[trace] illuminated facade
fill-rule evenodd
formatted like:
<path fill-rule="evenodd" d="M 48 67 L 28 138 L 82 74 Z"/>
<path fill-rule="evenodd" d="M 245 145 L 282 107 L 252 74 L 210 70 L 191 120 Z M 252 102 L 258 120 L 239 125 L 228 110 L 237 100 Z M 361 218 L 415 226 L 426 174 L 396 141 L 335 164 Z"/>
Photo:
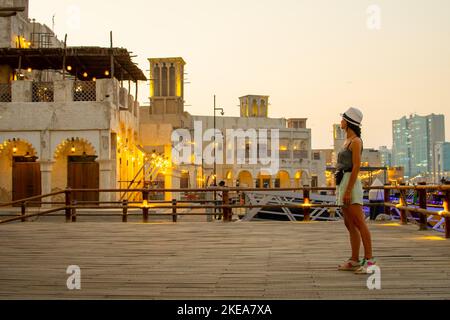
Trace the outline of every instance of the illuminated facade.
<path fill-rule="evenodd" d="M 311 130 L 306 127 L 306 118 L 284 119 L 269 118 L 269 97 L 264 95 L 247 95 L 239 98 L 240 117 L 216 115 L 216 128 L 225 133 L 227 129 L 268 129 L 272 128 L 280 130 L 280 170 L 275 174 L 268 175 L 260 172 L 261 167 L 257 164 L 248 164 L 238 165 L 216 164 L 216 181 L 224 180 L 227 186 L 270 187 L 283 187 L 307 185 L 320 186 L 325 186 L 325 163 L 319 154 L 313 154 L 311 150 Z M 194 132 L 194 121 L 201 121 L 204 130 L 214 128 L 214 116 L 192 115 L 184 110 L 183 72 L 185 63 L 183 58 L 150 58 L 150 107 L 141 107 L 140 122 L 140 134 L 144 150 L 148 151 L 157 150 L 170 159 L 172 146 L 171 135 L 174 130 L 182 128 Z M 202 162 L 202 164 L 186 164 L 172 167 L 164 176 L 165 187 L 199 187 L 210 185 L 213 181 L 214 165 Z M 216 152 L 226 153 L 223 147 L 218 146 Z M 196 156 L 192 155 L 192 163 Z M 202 149 L 206 147 L 205 143 Z"/>

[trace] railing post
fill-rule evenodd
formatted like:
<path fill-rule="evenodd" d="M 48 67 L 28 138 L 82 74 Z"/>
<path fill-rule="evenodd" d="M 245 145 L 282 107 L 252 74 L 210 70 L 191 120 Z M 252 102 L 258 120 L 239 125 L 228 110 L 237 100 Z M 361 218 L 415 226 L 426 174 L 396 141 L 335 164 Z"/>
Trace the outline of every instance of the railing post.
<path fill-rule="evenodd" d="M 71 196 L 72 194 L 70 188 L 67 188 L 65 191 L 65 216 L 66 222 L 69 222 L 70 220 L 71 211 L 70 207 L 71 203 Z"/>
<path fill-rule="evenodd" d="M 26 218 L 23 217 L 26 215 L 26 202 L 22 202 L 21 205 L 21 213 L 22 217 L 21 222 L 26 222 Z"/>
<path fill-rule="evenodd" d="M 399 201 L 400 205 L 405 206 L 407 206 L 407 202 L 405 190 L 404 189 L 400 189 L 400 197 Z M 405 209 L 400 209 L 400 218 L 401 224 L 405 225 L 408 223 L 406 211 Z"/>
<path fill-rule="evenodd" d="M 389 203 L 390 201 L 390 189 L 386 189 L 386 185 L 385 183 L 384 194 L 384 201 L 385 203 Z M 390 215 L 390 207 L 385 205 L 384 206 L 384 212 L 386 215 Z"/>
<path fill-rule="evenodd" d="M 177 222 L 177 199 L 172 199 L 172 216 L 173 222 Z"/>
<path fill-rule="evenodd" d="M 223 215 L 223 221 L 225 222 L 229 222 L 232 220 L 231 217 L 231 208 L 227 207 L 223 207 L 223 211 L 222 209 Z M 223 193 L 223 204 L 224 206 L 228 206 L 229 204 L 229 191 L 227 190 L 225 190 L 221 193 Z"/>
<path fill-rule="evenodd" d="M 426 210 L 427 208 L 427 190 L 425 189 L 420 189 L 418 190 L 419 196 L 419 207 Z M 427 230 L 427 215 L 424 213 L 420 213 L 419 216 L 419 230 Z M 419 183 L 419 185 L 426 185 L 426 183 Z"/>
<path fill-rule="evenodd" d="M 143 191 L 142 189 L 142 194 L 143 202 L 144 204 L 142 208 L 143 212 L 143 222 L 146 223 L 148 222 L 149 208 L 147 204 L 149 193 L 149 191 L 147 187 L 145 185 Z"/>
<path fill-rule="evenodd" d="M 72 222 L 76 222 L 76 207 L 75 207 L 77 204 L 77 200 L 72 200 L 71 216 L 71 220 Z"/>
<path fill-rule="evenodd" d="M 450 202 L 450 190 L 447 190 L 445 193 L 444 206 L 444 210 L 446 214 L 444 218 L 445 220 L 445 238 L 450 238 L 450 216 L 448 212 L 449 212 Z"/>
<path fill-rule="evenodd" d="M 310 191 L 309 186 L 303 186 L 306 188 L 302 190 L 304 191 L 303 192 L 304 204 L 310 204 Z M 304 216 L 303 221 L 310 221 L 310 207 L 306 206 L 303 206 L 303 210 Z"/>
<path fill-rule="evenodd" d="M 127 214 L 128 208 L 128 202 L 125 198 L 122 202 L 123 207 L 122 218 L 122 222 L 127 222 L 127 216 L 128 212 Z"/>

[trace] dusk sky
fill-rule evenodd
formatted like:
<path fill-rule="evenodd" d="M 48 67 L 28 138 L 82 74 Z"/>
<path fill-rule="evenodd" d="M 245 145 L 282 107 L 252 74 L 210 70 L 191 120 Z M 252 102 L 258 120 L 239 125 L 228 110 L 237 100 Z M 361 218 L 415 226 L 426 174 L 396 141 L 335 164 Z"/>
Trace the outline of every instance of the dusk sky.
<path fill-rule="evenodd" d="M 73 1 L 30 0 L 30 16 L 52 27 L 52 15 L 55 14 L 55 31 L 60 40 L 68 33 L 68 46 L 109 46 L 109 31 L 113 30 L 115 46 L 124 47 L 138 56 L 134 59 L 146 74 L 149 68 L 147 58 L 181 56 L 187 62 L 185 92 L 186 110 L 193 114 L 212 114 L 213 93 L 217 95 L 217 102 L 228 116 L 239 116 L 238 97 L 248 94 L 270 95 L 269 117 L 308 117 L 307 126 L 312 129 L 313 148 L 330 148 L 332 144 L 332 124 L 340 121 L 340 114 L 353 105 L 364 112 L 363 137 L 365 146 L 377 148 L 382 145 L 392 146 L 392 120 L 413 113 L 424 115 L 431 113 L 444 114 L 446 119 L 446 141 L 450 140 L 450 0 L 373 0 L 271 0 L 179 0 L 161 1 L 137 0 L 133 1 L 81 0 Z M 367 10 L 370 5 L 377 5 L 381 10 L 380 30 L 373 30 L 367 27 L 369 16 Z M 148 104 L 148 84 L 141 83 L 139 99 L 142 104 Z"/>

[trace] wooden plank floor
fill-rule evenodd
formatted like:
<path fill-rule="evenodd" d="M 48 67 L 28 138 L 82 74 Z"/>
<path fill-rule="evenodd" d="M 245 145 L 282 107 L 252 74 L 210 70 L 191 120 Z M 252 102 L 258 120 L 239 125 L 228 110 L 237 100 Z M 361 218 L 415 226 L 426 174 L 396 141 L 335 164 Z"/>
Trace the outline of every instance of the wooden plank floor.
<path fill-rule="evenodd" d="M 442 234 L 431 231 L 418 232 L 416 226 L 388 226 L 383 223 L 371 223 L 375 254 L 381 267 L 381 290 L 368 290 L 365 284 L 368 276 L 336 271 L 336 265 L 350 256 L 347 233 L 342 222 L 293 223 L 289 222 L 237 222 L 225 224 L 221 222 L 137 223 L 99 222 L 56 223 L 43 221 L 0 225 L 0 299 L 7 299 L 74 299 L 83 298 L 92 299 L 115 298 L 136 299 L 383 299 L 450 299 L 450 240 L 443 239 Z M 66 268 L 70 265 L 79 265 L 81 269 L 81 290 L 68 290 Z"/>

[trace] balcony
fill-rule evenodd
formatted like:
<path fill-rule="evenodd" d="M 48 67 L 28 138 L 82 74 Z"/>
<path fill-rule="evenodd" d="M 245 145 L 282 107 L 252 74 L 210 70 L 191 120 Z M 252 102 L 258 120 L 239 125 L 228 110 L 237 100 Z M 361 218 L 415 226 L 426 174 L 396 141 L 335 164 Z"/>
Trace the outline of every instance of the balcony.
<path fill-rule="evenodd" d="M 63 80 L 58 80 L 51 82 L 44 82 L 25 80 L 21 80 L 15 81 L 10 84 L 0 84 L 0 103 L 4 102 L 8 103 L 27 102 L 35 103 L 86 102 L 110 102 L 120 110 L 127 110 L 136 117 L 137 115 L 138 103 L 132 95 L 130 95 L 126 89 L 120 86 L 119 82 L 115 79 L 100 79 L 95 81 Z"/>
<path fill-rule="evenodd" d="M 0 102 L 11 102 L 11 84 L 0 84 Z"/>

